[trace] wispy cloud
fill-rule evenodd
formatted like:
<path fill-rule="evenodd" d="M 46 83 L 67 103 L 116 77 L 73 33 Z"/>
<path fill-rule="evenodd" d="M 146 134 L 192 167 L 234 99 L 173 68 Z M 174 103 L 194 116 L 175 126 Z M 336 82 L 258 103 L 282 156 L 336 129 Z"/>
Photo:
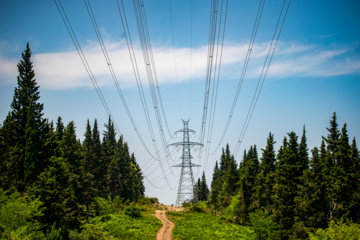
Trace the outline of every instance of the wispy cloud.
<path fill-rule="evenodd" d="M 353 53 L 352 47 L 326 48 L 319 46 L 280 42 L 276 51 L 267 78 L 305 77 L 325 77 L 360 73 L 360 56 Z M 77 52 L 73 51 L 33 54 L 33 59 L 36 78 L 42 88 L 55 89 L 65 89 L 83 87 L 92 87 L 92 84 Z M 183 48 L 174 49 L 168 46 L 154 47 L 153 50 L 159 83 L 166 84 L 185 81 L 191 79 L 204 79 L 206 74 L 207 54 L 207 46 L 200 47 L 195 49 Z M 118 80 L 121 86 L 126 87 L 135 86 L 134 73 L 125 42 L 115 43 L 107 42 L 106 47 Z M 225 44 L 223 52 L 221 77 L 234 79 L 239 78 L 247 50 L 247 44 Z M 108 67 L 101 50 L 96 42 L 88 42 L 87 46 L 82 49 L 95 77 L 100 86 L 114 86 Z M 257 78 L 261 71 L 269 46 L 268 42 L 254 45 L 246 78 Z M 0 53 L 0 84 L 11 84 L 16 82 L 18 60 L 5 58 Z M 143 81 L 146 81 L 144 62 L 139 44 L 135 44 L 135 52 L 140 73 Z"/>

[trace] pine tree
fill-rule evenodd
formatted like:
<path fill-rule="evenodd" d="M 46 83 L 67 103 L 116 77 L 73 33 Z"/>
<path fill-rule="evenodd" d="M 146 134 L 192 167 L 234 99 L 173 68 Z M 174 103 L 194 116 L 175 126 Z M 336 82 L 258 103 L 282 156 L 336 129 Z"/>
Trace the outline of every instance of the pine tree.
<path fill-rule="evenodd" d="M 144 176 L 143 178 L 142 172 L 139 165 L 138 164 L 135 157 L 134 153 L 131 154 L 131 159 L 130 159 L 132 164 L 135 168 L 136 178 L 136 191 L 135 200 L 137 200 L 143 197 L 144 197 L 145 189 L 145 187 L 143 182 Z"/>
<path fill-rule="evenodd" d="M 307 142 L 305 126 L 304 126 L 303 130 L 303 134 L 300 142 L 299 149 L 299 163 L 300 171 L 304 171 L 308 169 L 309 167 L 309 160 L 308 153 Z"/>
<path fill-rule="evenodd" d="M 71 183 L 71 187 L 75 194 L 76 199 L 78 199 L 78 203 L 82 205 L 84 204 L 84 200 L 82 192 L 83 187 L 81 175 L 82 171 L 81 158 L 81 145 L 80 141 L 76 139 L 75 124 L 71 120 L 65 128 L 62 140 L 60 144 L 60 150 L 61 156 L 64 160 L 67 165 L 67 168 L 69 172 L 70 181 Z"/>
<path fill-rule="evenodd" d="M 205 173 L 203 171 L 203 174 L 201 178 L 198 178 L 198 180 L 195 186 L 197 198 L 198 201 L 207 201 L 207 200 L 209 196 L 209 190 L 206 181 Z"/>
<path fill-rule="evenodd" d="M 33 112 L 34 129 L 33 144 L 36 142 L 38 154 L 38 161 L 41 168 L 45 166 L 46 159 L 41 155 L 47 131 L 46 125 L 46 121 L 43 117 L 43 104 L 37 103 L 40 98 L 39 87 L 36 82 L 32 61 L 31 63 L 31 51 L 28 42 L 26 48 L 22 54 L 22 58 L 17 66 L 18 68 L 17 87 L 15 87 L 13 99 L 11 106 L 11 110 L 6 118 L 3 128 L 3 134 L 7 136 L 6 141 L 5 150 L 9 153 L 4 160 L 8 166 L 8 174 L 12 177 L 12 181 L 10 184 L 16 188 L 20 192 L 24 190 L 25 172 L 25 152 L 27 140 L 26 137 L 26 129 L 28 113 L 30 104 Z M 41 172 L 42 168 L 37 170 Z"/>
<path fill-rule="evenodd" d="M 88 119 L 86 128 L 85 137 L 84 141 L 82 145 L 82 177 L 81 181 L 83 197 L 86 208 L 87 215 L 87 219 L 89 216 L 90 206 L 93 198 L 96 196 L 96 191 L 94 181 L 94 176 L 93 172 L 94 166 L 94 161 L 93 144 L 91 127 Z"/>
<path fill-rule="evenodd" d="M 26 128 L 25 137 L 26 138 L 25 155 L 24 163 L 25 167 L 24 181 L 26 187 L 30 186 L 36 179 L 38 172 L 37 172 L 39 168 L 38 163 L 38 156 L 37 142 L 35 130 L 36 127 L 35 124 L 34 114 L 32 106 L 32 102 L 30 101 L 28 112 Z"/>
<path fill-rule="evenodd" d="M 253 200 L 253 209 L 259 209 L 266 210 L 270 213 L 274 212 L 273 211 L 273 203 L 272 199 L 273 191 L 273 187 L 275 183 L 274 172 L 275 174 L 275 166 L 276 156 L 274 146 L 275 143 L 273 134 L 269 133 L 268 139 L 267 140 L 267 144 L 265 149 L 261 149 L 263 153 L 262 156 L 261 161 L 259 165 L 259 172 L 256 177 L 256 187 Z"/>
<path fill-rule="evenodd" d="M 102 153 L 100 135 L 98 128 L 97 120 L 95 118 L 92 134 L 92 141 L 94 158 L 93 167 L 94 181 L 95 189 L 97 189 L 97 195 L 105 197 L 102 195 L 103 191 L 102 192 L 103 186 L 102 187 L 103 178 L 103 172 L 101 172 L 104 167 L 101 165 L 103 164 Z"/>
<path fill-rule="evenodd" d="M 254 210 L 253 202 L 256 197 L 256 177 L 259 171 L 259 163 L 257 150 L 256 145 L 251 146 L 248 152 L 244 152 L 244 155 L 241 167 L 239 170 L 240 174 L 239 187 L 237 199 L 239 207 L 237 207 L 238 211 L 236 218 L 238 218 L 239 223 L 244 224 L 248 223 L 249 219 L 248 218 L 248 213 Z"/>
<path fill-rule="evenodd" d="M 215 215 L 216 215 L 216 211 L 218 210 L 220 205 L 219 202 L 219 194 L 221 187 L 221 174 L 220 170 L 218 166 L 218 162 L 216 161 L 214 169 L 212 178 L 210 196 L 209 203 L 213 206 L 215 211 Z"/>
<path fill-rule="evenodd" d="M 102 152 L 102 162 L 100 170 L 100 174 L 99 178 L 101 179 L 100 187 L 101 185 L 102 187 L 100 190 L 100 196 L 106 198 L 109 196 L 108 179 L 107 172 L 108 174 L 108 168 L 115 154 L 117 146 L 116 135 L 114 125 L 111 120 L 110 116 L 109 115 L 108 124 L 104 124 L 105 128 L 103 135 L 102 148 L 101 146 Z"/>
<path fill-rule="evenodd" d="M 125 181 L 131 181 L 127 178 L 130 174 L 131 170 L 130 168 L 129 159 L 125 159 L 125 152 L 124 148 L 123 137 L 121 136 L 116 146 L 116 150 L 114 155 L 111 159 L 108 165 L 107 176 L 109 189 L 111 198 L 113 199 L 117 196 L 124 198 L 125 196 L 128 200 L 131 194 L 127 193 L 125 189 Z"/>
<path fill-rule="evenodd" d="M 207 201 L 207 200 L 209 196 L 209 189 L 207 184 L 206 181 L 205 173 L 203 171 L 203 174 L 201 180 L 201 185 L 202 197 L 201 201 Z"/>
<path fill-rule="evenodd" d="M 231 200 L 231 197 L 235 195 L 236 191 L 238 185 L 237 184 L 239 180 L 239 174 L 237 169 L 237 165 L 233 155 L 231 155 L 228 143 L 226 146 L 225 152 L 223 148 L 223 153 L 221 157 L 220 164 L 220 176 L 222 184 L 221 189 L 219 196 L 219 198 L 221 206 L 226 207 L 230 204 Z"/>
<path fill-rule="evenodd" d="M 334 112 L 333 115 L 332 120 L 330 120 L 330 127 L 326 129 L 330 132 L 329 133 L 327 136 L 327 138 L 323 137 L 327 145 L 327 148 L 335 162 L 335 154 L 338 150 L 338 147 L 340 139 L 340 132 L 338 128 L 337 118 L 336 116 L 336 112 Z"/>
<path fill-rule="evenodd" d="M 275 206 L 275 214 L 276 220 L 280 227 L 281 231 L 281 238 L 288 239 L 292 233 L 292 229 L 295 222 L 296 212 L 297 205 L 295 203 L 295 199 L 298 195 L 297 188 L 300 180 L 298 179 L 302 176 L 302 172 L 299 167 L 299 147 L 297 141 L 298 137 L 295 132 L 291 132 L 288 134 L 289 140 L 288 142 L 286 138 L 284 138 L 283 146 L 279 149 L 278 160 L 275 176 L 276 181 L 275 188 L 275 193 L 273 198 Z"/>
<path fill-rule="evenodd" d="M 340 187 L 339 196 L 339 212 L 341 216 L 343 215 L 350 218 L 356 220 L 358 213 L 354 211 L 359 208 L 359 198 L 356 196 L 358 192 L 359 181 L 358 176 L 358 172 L 356 171 L 357 159 L 353 157 L 353 152 L 352 148 L 349 143 L 349 140 L 347 132 L 347 127 L 346 122 L 341 131 L 338 150 L 335 155 L 337 160 L 337 172 L 336 174 L 337 178 L 337 182 Z"/>

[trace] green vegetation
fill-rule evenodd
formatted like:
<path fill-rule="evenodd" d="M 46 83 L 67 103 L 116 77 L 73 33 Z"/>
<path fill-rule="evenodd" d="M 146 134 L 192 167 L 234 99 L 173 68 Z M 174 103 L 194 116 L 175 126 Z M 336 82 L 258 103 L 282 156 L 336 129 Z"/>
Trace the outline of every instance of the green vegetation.
<path fill-rule="evenodd" d="M 174 240 L 187 239 L 254 239 L 254 235 L 252 230 L 248 227 L 247 227 L 225 222 L 216 217 L 212 214 L 207 213 L 189 212 L 168 212 L 169 217 L 171 221 L 175 222 L 175 227 L 172 235 Z"/>
<path fill-rule="evenodd" d="M 84 142 L 77 139 L 75 122 L 71 121 L 65 126 L 60 116 L 55 125 L 43 116 L 44 105 L 40 103 L 40 91 L 36 81 L 31 58 L 31 53 L 29 42 L 22 54 L 22 58 L 17 66 L 19 73 L 9 113 L 0 128 L 0 235 L 2 239 L 63 239 L 98 239 L 108 232 L 123 238 L 127 234 L 133 238 L 140 236 L 135 228 L 144 229 L 138 222 L 144 221 L 144 225 L 148 216 L 141 216 L 139 208 L 133 204 L 143 197 L 145 192 L 142 173 L 134 154 L 130 152 L 129 147 L 122 136 L 117 138 L 114 124 L 110 116 L 101 139 L 96 118 L 92 127 L 87 120 Z M 96 217 L 108 214 L 113 214 L 108 225 L 96 223 Z M 119 224 L 125 228 L 123 236 L 114 228 L 110 227 L 110 223 Z M 129 225 L 134 226 L 134 234 L 129 234 Z M 127 220 L 135 215 L 139 220 Z"/>
<path fill-rule="evenodd" d="M 208 204 L 214 213 L 230 222 L 246 226 L 251 225 L 257 235 L 258 239 L 305 239 L 309 237 L 334 235 L 333 239 L 341 239 L 341 229 L 347 229 L 346 225 L 335 225 L 330 221 L 345 219 L 349 222 L 351 227 L 350 231 L 355 232 L 359 231 L 360 214 L 360 157 L 355 138 L 350 145 L 346 122 L 339 131 L 336 113 L 334 113 L 329 125 L 327 137 L 323 137 L 320 148 L 311 149 L 312 157 L 309 156 L 305 127 L 304 127 L 301 138 L 294 132 L 287 133 L 276 155 L 274 136 L 270 133 L 267 141 L 267 145 L 262 151 L 262 155 L 259 159 L 256 145 L 250 147 L 248 151 L 244 151 L 243 157 L 238 167 L 227 145 L 223 151 L 219 161 L 215 165 Z M 202 205 L 192 207 L 199 212 L 204 212 Z"/>
<path fill-rule="evenodd" d="M 161 221 L 156 218 L 151 214 L 147 213 L 140 214 L 140 216 L 135 217 L 129 216 L 126 210 L 122 212 L 95 217 L 90 219 L 89 223 L 84 224 L 81 228 L 81 231 L 75 231 L 70 232 L 70 239 L 74 240 L 77 239 L 108 239 L 111 235 L 115 239 L 154 239 L 157 232 L 162 225 Z M 135 208 L 134 206 L 129 208 Z"/>
<path fill-rule="evenodd" d="M 319 229 L 314 233 L 309 232 L 310 238 L 310 240 L 355 240 L 360 239 L 360 227 L 358 224 L 350 223 L 341 223 L 343 222 L 336 223 L 333 221 L 331 221 L 328 228 L 324 229 Z"/>

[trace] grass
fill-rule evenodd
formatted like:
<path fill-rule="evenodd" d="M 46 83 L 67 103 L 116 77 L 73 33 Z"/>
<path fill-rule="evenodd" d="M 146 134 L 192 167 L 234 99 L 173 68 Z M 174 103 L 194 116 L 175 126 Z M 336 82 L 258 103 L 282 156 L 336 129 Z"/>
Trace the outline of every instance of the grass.
<path fill-rule="evenodd" d="M 149 213 L 142 213 L 140 217 L 133 217 L 129 216 L 124 213 L 113 213 L 95 217 L 90 219 L 89 223 L 82 225 L 82 231 L 78 233 L 72 233 L 73 237 L 70 237 L 70 239 L 108 239 L 111 235 L 113 239 L 155 239 L 155 235 L 162 225 L 161 221 L 156 218 L 153 214 Z"/>
<path fill-rule="evenodd" d="M 254 239 L 255 236 L 253 232 L 250 228 L 222 221 L 218 218 L 213 215 L 208 213 L 188 212 L 168 212 L 169 217 L 171 221 L 175 222 L 175 227 L 172 235 L 174 240 L 187 239 L 250 239 Z"/>

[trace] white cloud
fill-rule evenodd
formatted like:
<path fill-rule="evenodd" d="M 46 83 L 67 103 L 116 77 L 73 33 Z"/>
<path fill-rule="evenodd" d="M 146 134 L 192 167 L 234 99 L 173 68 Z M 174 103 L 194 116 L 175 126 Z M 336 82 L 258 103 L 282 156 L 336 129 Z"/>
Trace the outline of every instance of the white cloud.
<path fill-rule="evenodd" d="M 304 45 L 292 43 L 279 42 L 267 78 L 274 78 L 299 77 L 303 76 L 312 77 L 324 77 L 341 75 L 356 74 L 360 72 L 360 57 L 352 53 L 352 47 L 343 47 L 334 49 L 311 45 Z M 73 51 L 33 54 L 33 59 L 36 78 L 42 88 L 55 89 L 65 89 L 81 87 L 92 87 L 92 84 L 77 52 Z M 207 46 L 200 47 L 192 50 L 188 48 L 174 48 L 166 46 L 153 48 L 157 74 L 159 83 L 171 83 L 185 81 L 191 79 L 205 79 L 207 58 Z M 106 45 L 109 56 L 119 82 L 122 87 L 130 87 L 136 85 L 134 74 L 126 44 L 122 42 L 118 43 L 107 42 Z M 108 67 L 98 43 L 89 41 L 87 46 L 82 49 L 99 86 L 113 86 L 113 80 L 110 74 Z M 247 44 L 225 44 L 223 52 L 221 76 L 235 79 L 240 77 L 241 72 L 247 51 Z M 247 73 L 245 78 L 255 78 L 259 77 L 269 46 L 268 42 L 254 45 Z M 18 60 L 7 59 L 0 55 L 0 84 L 10 84 L 16 82 Z M 139 44 L 135 44 L 135 52 L 140 73 L 143 84 L 147 84 L 143 57 Z M 176 70 L 174 62 L 174 55 L 176 59 Z"/>

